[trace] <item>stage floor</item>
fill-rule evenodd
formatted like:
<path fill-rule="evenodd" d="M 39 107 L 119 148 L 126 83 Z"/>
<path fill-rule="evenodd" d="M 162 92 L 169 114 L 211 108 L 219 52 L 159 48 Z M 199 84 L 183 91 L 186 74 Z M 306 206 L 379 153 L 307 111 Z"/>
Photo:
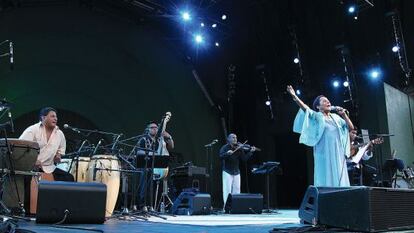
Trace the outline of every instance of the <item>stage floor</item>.
<path fill-rule="evenodd" d="M 121 232 L 154 233 L 158 232 L 167 233 L 256 233 L 267 233 L 275 227 L 283 225 L 290 226 L 299 226 L 298 210 L 278 210 L 277 213 L 271 213 L 239 215 L 222 214 L 199 216 L 165 216 L 167 220 L 156 217 L 150 217 L 147 221 L 143 220 L 139 220 L 133 217 L 125 219 L 117 219 L 115 218 L 107 220 L 104 224 L 90 224 L 64 225 L 63 227 L 85 228 L 89 229 L 102 230 L 99 232 Z M 34 221 L 28 222 L 19 221 L 19 228 L 30 230 L 36 232 L 48 233 L 53 232 L 83 232 L 97 232 L 93 231 L 70 229 L 64 229 L 44 224 L 36 224 Z"/>
<path fill-rule="evenodd" d="M 30 222 L 18 221 L 18 228 L 28 230 L 39 233 L 77 233 L 98 232 L 113 233 L 111 232 L 128 233 L 222 233 L 269 233 L 273 228 L 284 229 L 280 232 L 322 232 L 326 233 L 337 232 L 351 232 L 346 230 L 336 229 L 308 229 L 302 228 L 294 230 L 294 228 L 303 227 L 307 226 L 300 224 L 300 220 L 298 217 L 298 210 L 278 210 L 277 213 L 250 214 L 244 215 L 215 214 L 202 216 L 173 216 L 163 215 L 167 220 L 156 217 L 151 217 L 146 220 L 140 220 L 133 216 L 109 219 L 103 224 L 89 224 L 61 225 L 57 226 L 42 224 L 36 224 L 34 220 Z M 414 232 L 414 230 L 398 231 L 399 233 L 404 232 Z M 289 227 L 293 231 L 287 231 Z"/>

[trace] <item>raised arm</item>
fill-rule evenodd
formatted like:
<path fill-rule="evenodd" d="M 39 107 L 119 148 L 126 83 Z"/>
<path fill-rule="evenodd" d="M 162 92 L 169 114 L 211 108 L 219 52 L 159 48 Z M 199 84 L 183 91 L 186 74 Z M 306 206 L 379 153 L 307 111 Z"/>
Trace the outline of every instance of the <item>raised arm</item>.
<path fill-rule="evenodd" d="M 307 111 L 305 110 L 310 109 L 309 106 L 308 106 L 296 95 L 295 91 L 291 85 L 288 85 L 287 88 L 287 92 L 291 95 L 293 99 L 303 111 Z"/>
<path fill-rule="evenodd" d="M 341 109 L 338 109 L 338 113 L 345 121 L 348 127 L 349 131 L 353 130 L 354 128 L 354 126 L 347 113 L 347 110 L 343 108 L 339 108 Z"/>

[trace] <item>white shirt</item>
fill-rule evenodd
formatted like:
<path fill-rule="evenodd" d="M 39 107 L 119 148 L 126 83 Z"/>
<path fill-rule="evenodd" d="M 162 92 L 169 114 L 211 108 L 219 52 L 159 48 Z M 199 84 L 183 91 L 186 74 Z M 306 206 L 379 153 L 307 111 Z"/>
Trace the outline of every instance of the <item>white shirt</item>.
<path fill-rule="evenodd" d="M 37 159 L 41 162 L 42 169 L 46 173 L 52 173 L 56 167 L 54 163 L 54 158 L 57 154 L 64 155 L 66 148 L 66 140 L 64 135 L 62 131 L 56 126 L 52 132 L 48 141 L 45 127 L 40 122 L 28 127 L 22 134 L 19 139 L 25 140 L 34 141 L 38 143 L 40 148 L 40 152 Z"/>

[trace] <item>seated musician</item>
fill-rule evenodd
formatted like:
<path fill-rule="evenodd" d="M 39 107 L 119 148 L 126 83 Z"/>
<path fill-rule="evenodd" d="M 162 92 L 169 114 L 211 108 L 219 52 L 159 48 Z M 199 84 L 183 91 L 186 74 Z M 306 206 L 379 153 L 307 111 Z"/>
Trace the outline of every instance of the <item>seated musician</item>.
<path fill-rule="evenodd" d="M 66 146 L 66 140 L 64 135 L 57 125 L 57 111 L 50 107 L 46 107 L 41 109 L 39 114 L 40 122 L 30 126 L 23 132 L 19 139 L 38 142 L 40 150 L 35 166 L 35 170 L 42 172 L 53 174 L 54 180 L 59 181 L 74 181 L 73 175 L 58 168 L 56 168 L 55 163 L 59 163 L 61 159 L 61 156 L 65 154 Z"/>
<path fill-rule="evenodd" d="M 358 152 L 362 147 L 366 146 L 366 144 L 357 142 L 361 138 L 357 136 L 357 129 L 350 130 L 351 150 L 350 157 L 347 162 L 349 176 L 351 185 L 364 185 L 366 179 L 363 180 L 363 173 L 364 173 L 363 169 L 368 168 L 373 171 L 377 169 L 368 165 L 363 162 L 373 158 L 373 144 L 380 144 L 383 142 L 383 138 L 378 138 L 369 142 L 368 147 L 364 153 L 359 163 L 355 164 L 352 159 Z M 370 183 L 366 185 L 371 185 Z"/>
<path fill-rule="evenodd" d="M 137 143 L 138 148 L 136 152 L 137 156 L 153 155 L 153 153 L 145 150 L 141 150 L 140 148 L 158 151 L 159 147 L 159 140 L 156 140 L 156 136 L 159 128 L 155 120 L 148 123 L 144 133 L 144 136 L 139 139 Z M 144 174 L 140 177 L 139 188 L 138 202 L 140 205 L 147 204 L 151 203 L 145 203 L 146 201 L 145 199 L 146 195 L 152 195 L 148 193 L 148 188 L 147 188 L 150 183 L 151 173 L 148 172 L 145 178 Z M 162 155 L 169 155 L 169 150 L 172 150 L 174 147 L 174 142 L 171 136 L 168 132 L 165 131 L 162 133 L 163 137 L 163 144 L 164 151 L 163 149 Z M 147 168 L 151 168 L 151 164 L 149 163 Z M 157 151 L 154 155 L 158 155 Z"/>

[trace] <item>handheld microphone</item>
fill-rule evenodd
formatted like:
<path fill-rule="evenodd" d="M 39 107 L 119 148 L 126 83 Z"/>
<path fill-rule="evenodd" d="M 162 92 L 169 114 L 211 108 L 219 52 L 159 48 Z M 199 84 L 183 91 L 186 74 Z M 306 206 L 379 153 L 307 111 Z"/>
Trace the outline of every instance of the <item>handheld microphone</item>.
<path fill-rule="evenodd" d="M 9 44 L 9 48 L 10 64 L 10 69 L 13 70 L 14 66 L 13 68 L 14 62 L 14 57 L 13 46 L 13 42 L 10 41 Z"/>
<path fill-rule="evenodd" d="M 65 125 L 63 126 L 65 129 L 69 129 L 77 133 L 81 133 L 79 129 L 72 127 L 67 124 L 63 124 Z"/>
<path fill-rule="evenodd" d="M 348 110 L 345 109 L 345 108 L 338 106 L 330 106 L 330 111 L 337 112 L 338 112 L 343 109 L 345 112 L 345 113 L 349 114 Z"/>

